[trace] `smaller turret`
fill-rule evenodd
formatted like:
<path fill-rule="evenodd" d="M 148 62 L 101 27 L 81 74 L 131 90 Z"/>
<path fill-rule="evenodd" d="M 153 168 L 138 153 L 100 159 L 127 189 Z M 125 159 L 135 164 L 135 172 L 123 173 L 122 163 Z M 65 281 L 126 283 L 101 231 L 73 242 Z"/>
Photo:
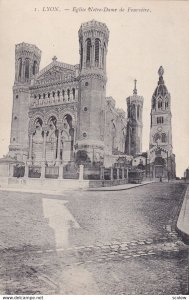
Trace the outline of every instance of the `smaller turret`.
<path fill-rule="evenodd" d="M 137 95 L 137 90 L 136 85 L 137 81 L 135 78 L 134 82 L 134 86 L 133 95 L 128 97 L 126 100 L 127 102 L 127 116 L 128 120 L 127 127 L 126 148 L 126 154 L 134 156 L 142 151 L 142 131 L 143 125 L 142 121 L 143 103 L 144 100 L 142 96 Z"/>
<path fill-rule="evenodd" d="M 24 43 L 17 44 L 15 48 L 15 84 L 18 83 L 26 83 L 30 82 L 31 78 L 36 74 L 39 72 L 39 68 L 41 57 L 41 50 L 39 50 L 39 48 L 34 45 L 26 43 L 22 42 Z"/>

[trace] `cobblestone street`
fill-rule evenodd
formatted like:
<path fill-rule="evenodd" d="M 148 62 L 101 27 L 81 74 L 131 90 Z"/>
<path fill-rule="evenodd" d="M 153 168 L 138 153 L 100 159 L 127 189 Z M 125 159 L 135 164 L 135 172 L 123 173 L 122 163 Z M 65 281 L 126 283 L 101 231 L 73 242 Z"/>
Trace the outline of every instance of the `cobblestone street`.
<path fill-rule="evenodd" d="M 186 186 L 180 183 L 155 183 L 129 190 L 112 192 L 94 192 L 90 191 L 76 192 L 65 192 L 62 196 L 58 196 L 1 191 L 0 204 L 1 213 L 0 224 L 0 247 L 1 251 L 0 288 L 0 294 L 186 294 L 188 290 L 188 249 L 183 243 L 175 230 L 176 223 L 183 198 Z"/>

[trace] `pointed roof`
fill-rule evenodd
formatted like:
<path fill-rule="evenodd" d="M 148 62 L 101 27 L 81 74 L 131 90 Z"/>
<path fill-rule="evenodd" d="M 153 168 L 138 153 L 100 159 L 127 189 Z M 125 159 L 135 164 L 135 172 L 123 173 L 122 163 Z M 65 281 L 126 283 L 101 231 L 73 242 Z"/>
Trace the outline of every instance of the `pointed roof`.
<path fill-rule="evenodd" d="M 166 85 L 164 84 L 163 73 L 164 75 L 164 70 L 162 66 L 161 65 L 158 71 L 159 77 L 159 79 L 158 84 L 154 92 L 153 97 L 157 98 L 157 97 L 161 96 L 163 99 L 168 93 L 168 91 Z"/>

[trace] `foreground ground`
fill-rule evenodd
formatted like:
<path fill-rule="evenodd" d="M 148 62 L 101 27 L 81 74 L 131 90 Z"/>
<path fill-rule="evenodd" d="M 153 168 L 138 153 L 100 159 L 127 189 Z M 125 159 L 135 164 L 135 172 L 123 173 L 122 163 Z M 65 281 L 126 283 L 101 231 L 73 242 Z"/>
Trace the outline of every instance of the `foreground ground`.
<path fill-rule="evenodd" d="M 0 191 L 0 294 L 150 294 L 188 294 L 188 249 L 181 241 L 174 229 L 184 194 L 186 186 L 180 183 L 154 183 L 149 185 L 129 190 L 112 192 L 65 192 L 62 196 L 58 196 Z"/>

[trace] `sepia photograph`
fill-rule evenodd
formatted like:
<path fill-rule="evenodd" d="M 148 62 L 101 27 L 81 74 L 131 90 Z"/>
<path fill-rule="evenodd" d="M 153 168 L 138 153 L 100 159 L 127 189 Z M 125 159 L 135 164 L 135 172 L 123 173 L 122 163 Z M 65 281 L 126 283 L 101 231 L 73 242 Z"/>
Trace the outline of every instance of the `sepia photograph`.
<path fill-rule="evenodd" d="M 189 1 L 97 0 L 0 0 L 0 101 L 1 107 L 0 130 L 0 295 L 1 299 L 37 300 L 54 299 L 62 295 L 95 295 L 120 295 L 146 297 L 169 295 L 168 299 L 188 299 L 189 291 L 189 86 Z"/>

